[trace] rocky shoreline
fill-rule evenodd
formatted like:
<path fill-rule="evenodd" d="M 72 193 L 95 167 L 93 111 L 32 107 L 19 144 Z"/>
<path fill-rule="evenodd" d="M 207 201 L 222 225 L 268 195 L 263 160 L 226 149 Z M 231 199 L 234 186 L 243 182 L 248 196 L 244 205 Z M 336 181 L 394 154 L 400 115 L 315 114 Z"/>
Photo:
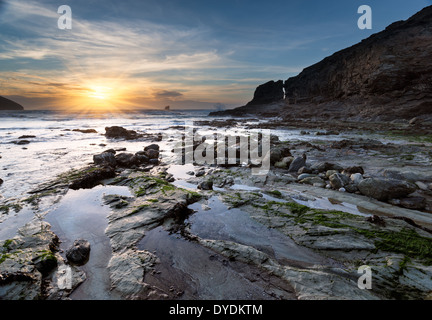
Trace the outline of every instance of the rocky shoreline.
<path fill-rule="evenodd" d="M 131 195 L 106 194 L 100 204 L 110 207 L 105 232 L 111 248 L 107 264 L 110 292 L 121 299 L 167 299 L 248 298 L 238 292 L 244 292 L 254 299 L 356 299 L 432 299 L 432 183 L 429 127 L 421 127 L 416 135 L 398 129 L 410 128 L 411 124 L 394 124 L 398 137 L 405 142 L 385 143 L 368 137 L 376 127 L 370 126 L 364 132 L 359 124 L 356 130 L 364 135 L 345 137 L 344 132 L 353 133 L 349 127 L 330 128 L 301 126 L 296 128 L 311 138 L 306 141 L 283 141 L 272 135 L 270 153 L 271 167 L 267 176 L 252 176 L 250 166 L 178 165 L 174 157 L 161 157 L 170 150 L 161 150 L 156 136 L 137 153 L 110 150 L 94 155 L 92 165 L 66 173 L 32 191 L 29 198 L 13 203 L 17 208 L 25 203 L 36 205 L 42 201 L 59 201 L 70 190 L 90 190 L 97 185 L 126 187 Z M 44 215 L 40 214 L 20 229 L 15 237 L 0 242 L 0 297 L 4 299 L 69 299 L 77 287 L 89 277 L 80 263 L 73 262 L 59 245 L 63 240 L 53 233 Z M 364 264 L 373 269 L 373 290 L 360 290 L 357 284 L 357 268 Z M 211 280 L 206 271 L 230 275 L 231 287 L 222 279 Z M 232 120 L 224 125 L 230 127 L 243 126 L 242 121 Z M 220 128 L 224 122 L 210 122 L 204 125 Z M 124 132 L 127 136 L 114 138 L 134 139 L 135 133 Z M 267 122 L 268 127 L 278 128 L 279 123 Z M 258 240 L 269 231 L 268 240 Z M 91 242 L 90 260 L 95 250 Z M 332 139 L 318 139 L 322 134 Z M 69 278 L 65 287 L 65 271 Z M 196 256 L 187 256 L 192 249 Z M 166 249 L 175 245 L 176 251 Z"/>

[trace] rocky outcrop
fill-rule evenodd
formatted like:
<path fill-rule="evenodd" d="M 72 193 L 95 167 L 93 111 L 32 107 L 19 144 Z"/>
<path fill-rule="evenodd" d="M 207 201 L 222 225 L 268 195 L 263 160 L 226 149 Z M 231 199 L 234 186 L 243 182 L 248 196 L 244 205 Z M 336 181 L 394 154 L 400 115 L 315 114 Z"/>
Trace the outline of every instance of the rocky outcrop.
<path fill-rule="evenodd" d="M 347 111 L 352 114 L 355 110 L 354 106 L 358 108 L 362 117 L 379 117 L 384 119 L 401 118 L 410 119 L 414 117 L 432 113 L 432 68 L 426 61 L 432 58 L 432 7 L 427 7 L 406 21 L 400 21 L 392 24 L 383 31 L 376 34 L 351 47 L 338 52 L 316 64 L 305 69 L 297 76 L 288 79 L 284 85 L 285 92 L 288 105 L 294 104 L 301 104 L 307 107 L 311 105 L 321 105 L 320 112 L 327 109 L 330 114 L 332 108 Z"/>
<path fill-rule="evenodd" d="M 416 121 L 421 118 L 432 119 L 432 66 L 428 63 L 432 58 L 432 6 L 429 6 L 405 21 L 395 22 L 381 32 L 375 34 L 355 45 L 340 51 L 305 69 L 299 75 L 290 78 L 284 82 L 285 104 L 276 106 L 273 104 L 266 107 L 254 108 L 255 103 L 251 103 L 247 106 L 218 113 L 212 113 L 213 116 L 226 115 L 238 115 L 250 113 L 257 113 L 263 116 L 267 114 L 281 116 L 286 120 L 296 118 L 370 120 L 390 121 L 396 119 L 409 120 L 416 117 Z M 269 85 L 265 84 L 257 88 L 258 97 L 251 101 L 273 102 L 275 97 L 273 90 L 264 90 Z"/>
<path fill-rule="evenodd" d="M 59 249 L 59 238 L 51 230 L 51 225 L 38 219 L 34 219 L 19 229 L 17 234 L 14 238 L 5 240 L 0 242 L 0 300 L 64 299 L 80 284 L 84 281 L 86 277 L 83 271 L 74 266 L 68 266 L 58 251 Z"/>
<path fill-rule="evenodd" d="M 9 99 L 0 96 L 0 110 L 24 110 L 23 106 Z"/>
<path fill-rule="evenodd" d="M 270 103 L 282 100 L 284 98 L 283 83 L 282 79 L 276 82 L 272 80 L 268 82 L 257 87 L 254 94 L 253 100 L 246 105 L 261 105 Z"/>

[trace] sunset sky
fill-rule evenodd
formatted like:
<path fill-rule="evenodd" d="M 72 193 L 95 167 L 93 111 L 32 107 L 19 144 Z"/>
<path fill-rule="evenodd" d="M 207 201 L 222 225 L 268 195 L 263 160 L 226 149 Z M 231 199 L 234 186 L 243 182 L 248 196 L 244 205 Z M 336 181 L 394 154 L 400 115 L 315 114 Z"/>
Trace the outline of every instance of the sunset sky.
<path fill-rule="evenodd" d="M 72 108 L 163 108 L 166 104 L 176 108 L 211 108 L 217 102 L 230 107 L 239 106 L 251 101 L 256 86 L 270 80 L 284 80 L 299 73 L 302 69 L 383 29 L 392 22 L 408 18 L 432 2 L 423 0 L 372 0 L 368 1 L 344 0 L 317 1 L 298 0 L 268 1 L 220 0 L 154 0 L 146 1 L 118 0 L 0 1 L 0 94 L 21 103 L 26 109 Z M 358 6 L 369 4 L 373 11 L 373 30 L 361 30 L 357 28 Z M 72 30 L 60 30 L 56 24 L 60 16 L 57 12 L 58 6 L 67 4 L 72 8 Z"/>

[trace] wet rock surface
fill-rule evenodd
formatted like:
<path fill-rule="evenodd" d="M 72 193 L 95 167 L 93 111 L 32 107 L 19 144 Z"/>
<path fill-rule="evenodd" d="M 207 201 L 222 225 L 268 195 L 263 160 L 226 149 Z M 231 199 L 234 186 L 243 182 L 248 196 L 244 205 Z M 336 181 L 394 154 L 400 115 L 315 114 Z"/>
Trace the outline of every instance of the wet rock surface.
<path fill-rule="evenodd" d="M 107 194 L 100 200 L 109 208 L 103 233 L 110 244 L 103 246 L 107 251 L 103 266 L 107 278 L 96 278 L 110 287 L 109 293 L 122 299 L 265 299 L 425 299 L 432 292 L 431 274 L 432 223 L 430 163 L 429 145 L 383 143 L 375 139 L 346 138 L 342 129 L 337 140 L 285 141 L 272 138 L 273 159 L 269 172 L 264 176 L 251 175 L 252 165 L 237 163 L 229 166 L 201 165 L 175 165 L 175 158 L 161 156 L 164 151 L 159 145 L 140 145 L 136 152 L 108 150 L 93 157 L 94 162 L 90 167 L 68 173 L 53 182 L 42 185 L 32 193 L 32 201 L 50 194 L 59 195 L 73 184 L 84 186 L 101 184 L 128 187 L 129 195 Z M 61 299 L 68 297 L 85 277 L 83 270 L 94 280 L 92 257 L 101 253 L 101 246 L 92 249 L 89 262 L 82 267 L 70 265 L 51 243 L 55 236 L 52 232 L 38 233 L 49 228 L 47 224 L 39 224 L 31 233 L 25 232 L 1 246 L 0 291 L 8 299 L 15 299 L 25 291 L 28 299 L 40 298 Z M 370 265 L 373 271 L 374 290 L 360 290 L 357 285 L 359 265 Z M 74 279 L 72 289 L 59 289 L 58 282 L 67 266 L 71 268 Z M 110 170 L 109 176 L 93 174 L 99 170 Z M 46 256 L 37 256 L 38 250 L 48 250 Z M 289 168 L 297 158 L 296 170 Z M 41 247 L 32 244 L 39 237 Z M 27 255 L 17 261 L 13 255 Z M 406 157 L 408 149 L 413 155 L 413 159 Z M 215 275 L 209 278 L 207 270 Z"/>

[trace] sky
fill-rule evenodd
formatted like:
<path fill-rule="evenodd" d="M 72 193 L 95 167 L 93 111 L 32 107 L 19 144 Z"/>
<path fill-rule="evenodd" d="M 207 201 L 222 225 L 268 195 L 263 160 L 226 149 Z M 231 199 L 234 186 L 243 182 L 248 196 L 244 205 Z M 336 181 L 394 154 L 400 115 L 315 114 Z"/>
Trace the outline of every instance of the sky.
<path fill-rule="evenodd" d="M 92 110 L 132 108 L 164 108 L 167 104 L 174 108 L 212 108 L 218 103 L 230 108 L 243 105 L 250 101 L 257 86 L 271 80 L 285 80 L 300 73 L 303 69 L 342 49 L 357 43 L 396 21 L 405 20 L 423 8 L 432 4 L 432 0 L 292 0 L 144 0 L 138 1 L 120 0 L 0 0 L 0 94 L 21 103 L 27 109 L 57 109 L 72 110 L 83 108 Z M 356 24 L 361 15 L 357 12 L 360 5 L 369 5 L 372 10 L 372 30 L 360 30 Z M 58 21 L 63 14 L 56 12 L 61 5 L 68 5 L 72 12 L 72 29 L 59 29 Z"/>

